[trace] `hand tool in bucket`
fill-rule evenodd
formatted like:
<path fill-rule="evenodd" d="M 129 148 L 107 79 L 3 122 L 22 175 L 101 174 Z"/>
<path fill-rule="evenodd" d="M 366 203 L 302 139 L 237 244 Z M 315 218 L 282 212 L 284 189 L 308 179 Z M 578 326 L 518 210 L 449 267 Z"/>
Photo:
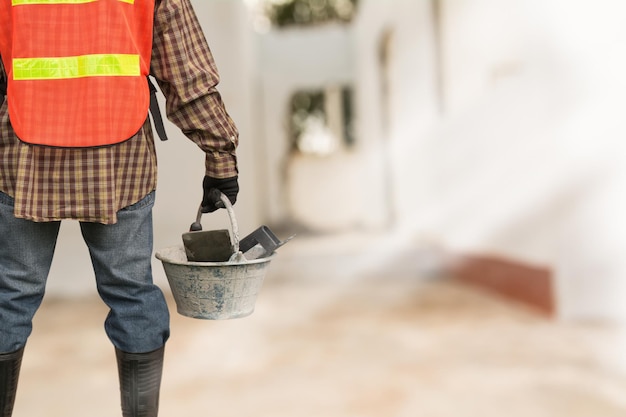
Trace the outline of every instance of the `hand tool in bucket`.
<path fill-rule="evenodd" d="M 216 207 L 221 208 L 226 208 L 230 221 L 232 232 L 232 236 L 227 229 L 203 231 L 201 223 L 202 211 L 202 204 L 198 209 L 196 219 L 190 226 L 190 231 L 183 234 L 182 239 L 188 261 L 199 262 L 221 262 L 229 260 L 233 257 L 240 256 L 239 245 L 238 227 L 232 206 L 228 198 L 217 189 L 210 190 L 211 197 L 211 201 L 217 201 Z"/>
<path fill-rule="evenodd" d="M 239 241 L 239 249 L 247 260 L 261 258 L 269 256 L 295 236 L 294 234 L 281 242 L 268 226 L 263 225 Z"/>

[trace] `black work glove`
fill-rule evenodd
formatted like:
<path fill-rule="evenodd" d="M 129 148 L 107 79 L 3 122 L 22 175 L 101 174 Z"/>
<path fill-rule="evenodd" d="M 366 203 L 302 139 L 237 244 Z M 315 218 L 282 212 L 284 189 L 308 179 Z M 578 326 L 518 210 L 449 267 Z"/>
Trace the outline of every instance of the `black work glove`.
<path fill-rule="evenodd" d="M 223 207 L 223 204 L 220 199 L 220 194 L 213 190 L 217 190 L 225 195 L 230 200 L 231 204 L 235 204 L 239 190 L 238 180 L 237 176 L 228 178 L 220 179 L 205 176 L 203 180 L 203 197 L 201 205 L 203 213 L 209 213 Z"/>

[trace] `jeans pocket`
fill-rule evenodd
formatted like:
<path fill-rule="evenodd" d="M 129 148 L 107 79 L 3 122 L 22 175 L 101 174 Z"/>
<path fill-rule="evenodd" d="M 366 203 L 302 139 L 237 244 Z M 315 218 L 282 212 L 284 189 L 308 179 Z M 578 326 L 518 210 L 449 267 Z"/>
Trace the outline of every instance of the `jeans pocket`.
<path fill-rule="evenodd" d="M 14 207 L 14 198 L 2 192 L 0 192 L 0 204 L 5 205 L 10 207 Z"/>

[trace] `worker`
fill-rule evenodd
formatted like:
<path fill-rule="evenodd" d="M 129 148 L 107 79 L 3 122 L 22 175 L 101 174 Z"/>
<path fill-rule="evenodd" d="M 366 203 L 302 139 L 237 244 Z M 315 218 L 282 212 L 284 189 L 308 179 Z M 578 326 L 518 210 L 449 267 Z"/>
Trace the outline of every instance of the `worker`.
<path fill-rule="evenodd" d="M 239 190 L 236 152 L 239 133 L 217 90 L 218 70 L 190 0 L 0 0 L 0 417 L 12 416 L 20 368 L 35 313 L 41 304 L 61 222 L 67 219 L 78 221 L 93 264 L 98 294 L 109 309 L 104 328 L 117 358 L 123 417 L 157 417 L 165 345 L 169 335 L 169 311 L 162 291 L 153 282 L 151 263 L 153 244 L 152 216 L 157 176 L 156 152 L 149 115 L 150 95 L 147 76 L 155 78 L 166 98 L 166 116 L 205 153 L 202 208 L 205 213 L 216 209 L 213 189 L 218 189 L 235 204 Z"/>

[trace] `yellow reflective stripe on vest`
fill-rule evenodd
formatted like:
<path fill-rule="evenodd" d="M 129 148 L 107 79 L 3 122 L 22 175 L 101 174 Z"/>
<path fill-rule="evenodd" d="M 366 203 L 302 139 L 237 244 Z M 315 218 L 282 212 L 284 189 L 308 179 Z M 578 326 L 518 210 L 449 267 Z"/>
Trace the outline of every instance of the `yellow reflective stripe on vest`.
<path fill-rule="evenodd" d="M 51 58 L 13 58 L 13 80 L 48 80 L 103 76 L 140 76 L 140 55 L 125 54 L 96 54 L 71 57 Z"/>
<path fill-rule="evenodd" d="M 12 6 L 27 5 L 31 5 L 52 4 L 79 4 L 95 2 L 100 0 L 12 0 Z M 131 4 L 134 4 L 134 0 L 118 0 L 118 1 Z"/>

